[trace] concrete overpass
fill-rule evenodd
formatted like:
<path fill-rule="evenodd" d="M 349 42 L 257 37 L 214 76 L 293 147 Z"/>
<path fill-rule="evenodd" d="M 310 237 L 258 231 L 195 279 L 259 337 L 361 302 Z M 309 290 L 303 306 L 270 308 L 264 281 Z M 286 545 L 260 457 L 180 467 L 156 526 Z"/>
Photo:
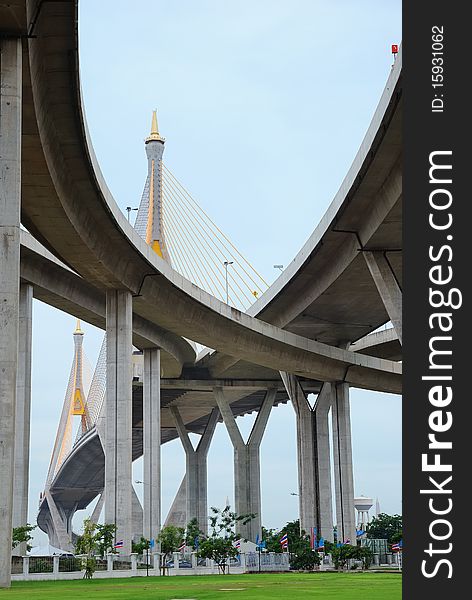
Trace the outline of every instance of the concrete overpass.
<path fill-rule="evenodd" d="M 151 409 L 159 404 L 160 354 L 172 377 L 193 360 L 192 346 L 179 338 L 184 336 L 218 350 L 199 359 L 198 367 L 207 371 L 213 402 L 196 415 L 190 403 L 170 412 L 185 446 L 185 427 L 206 418 L 217 404 L 241 460 L 235 468 L 244 490 L 256 486 L 257 472 L 242 474 L 243 466 L 251 465 L 250 448 L 243 449 L 232 418 L 234 401 L 214 379 L 229 379 L 253 365 L 272 373 L 282 371 L 285 386 L 297 411 L 300 444 L 299 453 L 302 522 L 330 521 L 325 508 L 319 506 L 320 486 L 326 491 L 326 458 L 313 451 L 313 439 L 326 442 L 327 407 L 332 407 L 340 453 L 335 457 L 337 512 L 347 531 L 352 529 L 348 497 L 354 492 L 346 484 L 344 497 L 340 487 L 341 476 L 351 481 L 348 385 L 398 393 L 401 389 L 401 367 L 394 362 L 344 349 L 391 319 L 401 340 L 400 293 L 401 248 L 400 221 L 401 210 L 400 173 L 401 57 L 396 62 L 366 138 L 336 198 L 317 229 L 292 264 L 247 315 L 219 301 L 186 280 L 159 258 L 130 227 L 108 191 L 92 151 L 81 104 L 78 62 L 76 3 L 17 2 L 0 3 L 0 24 L 2 32 L 2 67 L 3 121 L 2 157 L 21 177 L 21 220 L 34 237 L 75 273 L 63 268 L 54 289 L 44 270 L 34 285 L 37 294 L 71 309 L 82 304 L 83 318 L 106 326 L 109 339 L 107 421 L 105 444 L 106 521 L 118 523 L 118 535 L 129 541 L 132 506 L 131 461 L 137 445 L 132 443 L 131 342 L 144 349 L 144 439 L 145 471 L 156 494 L 145 493 L 146 536 L 159 529 L 160 518 L 158 513 L 160 412 Z M 18 255 L 20 241 L 19 222 L 14 215 L 20 199 L 19 177 L 12 177 L 6 181 L 7 216 L 0 225 Z M 18 317 L 19 295 L 15 292 L 20 274 L 15 252 L 2 253 L 2 268 L 9 282 L 5 310 Z M 17 367 L 1 348 L 0 363 L 7 365 L 11 376 L 1 391 L 3 417 L 15 401 L 14 380 Z M 2 477 L 10 479 L 15 425 L 9 416 L 1 431 L 7 450 L 0 465 Z M 316 416 L 309 410 L 298 378 L 313 379 L 320 392 Z M 8 536 L 12 494 L 7 485 L 0 499 L 5 518 L 0 525 Z M 262 408 L 262 424 L 277 397 L 266 392 L 246 408 Z M 80 279 L 80 290 L 74 297 L 63 292 L 65 282 Z M 26 263 L 38 260 L 23 246 L 22 278 L 27 282 Z M 18 343 L 17 333 L 7 327 L 3 332 L 10 348 Z M 112 476 L 118 463 L 124 465 L 119 477 Z M 325 480 L 308 471 L 321 470 Z M 81 445 L 93 447 L 92 436 Z M 1 555 L 0 570 L 7 559 Z"/>
<path fill-rule="evenodd" d="M 182 359 L 179 370 L 184 369 L 181 379 L 171 379 L 173 371 L 164 366 L 163 373 L 167 378 L 161 381 L 161 427 L 162 443 L 175 438 L 177 434 L 173 417 L 169 410 L 170 405 L 178 406 L 187 431 L 203 435 L 212 411 L 216 404 L 213 394 L 213 387 L 231 388 L 233 414 L 237 416 L 259 409 L 264 399 L 264 390 L 270 387 L 278 389 L 274 404 L 288 400 L 287 394 L 282 385 L 278 372 L 240 361 L 234 365 L 218 380 L 212 380 L 205 365 L 206 355 L 193 366 L 194 356 L 187 355 L 186 360 Z M 86 507 L 103 489 L 104 455 L 97 431 L 93 436 L 89 435 L 81 441 L 57 476 L 51 489 L 52 498 L 42 502 L 38 519 L 41 528 L 48 532 L 54 545 L 63 546 L 72 534 L 71 521 L 74 512 Z M 51 305 L 76 315 L 97 326 L 105 328 L 105 301 L 97 295 L 96 290 L 58 261 L 26 232 L 22 232 L 22 254 L 21 269 L 22 281 L 33 286 L 35 297 Z M 142 421 L 142 383 L 134 384 L 133 403 L 133 460 L 142 455 L 143 450 Z M 383 355 L 388 357 L 388 347 L 383 345 L 399 342 L 391 330 L 387 330 L 365 337 L 359 351 L 365 351 L 364 346 L 374 353 L 380 349 Z M 49 505 L 53 498 L 67 529 L 59 536 L 61 526 L 53 523 Z M 302 382 L 305 393 L 320 393 L 322 382 L 306 380 Z M 142 511 L 135 500 L 134 534 L 141 535 L 142 531 L 136 523 Z M 134 344 L 142 348 L 153 341 L 146 341 L 135 335 Z M 185 510 L 179 523 L 185 526 Z M 135 318 L 133 327 L 141 323 Z M 392 348 L 392 352 L 398 353 L 398 349 Z M 185 506 L 185 498 L 179 501 Z"/>

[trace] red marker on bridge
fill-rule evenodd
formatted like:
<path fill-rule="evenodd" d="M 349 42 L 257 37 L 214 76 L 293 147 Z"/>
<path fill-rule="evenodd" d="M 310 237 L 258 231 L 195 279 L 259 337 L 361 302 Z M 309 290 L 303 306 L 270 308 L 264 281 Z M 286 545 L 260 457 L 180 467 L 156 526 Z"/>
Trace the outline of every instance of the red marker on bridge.
<path fill-rule="evenodd" d="M 396 44 L 392 44 L 391 47 L 391 51 L 393 55 L 394 59 L 395 60 L 396 60 L 396 56 L 398 53 L 398 45 Z"/>

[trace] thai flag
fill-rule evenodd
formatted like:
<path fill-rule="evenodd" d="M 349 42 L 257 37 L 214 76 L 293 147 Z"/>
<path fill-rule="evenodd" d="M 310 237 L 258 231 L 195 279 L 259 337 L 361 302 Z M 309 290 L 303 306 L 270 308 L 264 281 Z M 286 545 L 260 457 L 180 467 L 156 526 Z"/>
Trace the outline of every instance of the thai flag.
<path fill-rule="evenodd" d="M 186 545 L 185 539 L 181 544 L 179 548 L 179 552 L 182 553 L 184 552 Z"/>
<path fill-rule="evenodd" d="M 286 533 L 280 538 L 280 543 L 284 549 L 288 549 L 288 537 Z"/>
<path fill-rule="evenodd" d="M 241 547 L 241 543 L 240 539 L 239 539 L 235 541 L 234 547 L 239 550 Z"/>
<path fill-rule="evenodd" d="M 392 545 L 392 551 L 398 551 L 402 550 L 402 539 L 401 541 Z"/>
<path fill-rule="evenodd" d="M 123 548 L 124 546 L 124 542 L 123 540 L 119 540 L 115 543 L 114 548 Z"/>

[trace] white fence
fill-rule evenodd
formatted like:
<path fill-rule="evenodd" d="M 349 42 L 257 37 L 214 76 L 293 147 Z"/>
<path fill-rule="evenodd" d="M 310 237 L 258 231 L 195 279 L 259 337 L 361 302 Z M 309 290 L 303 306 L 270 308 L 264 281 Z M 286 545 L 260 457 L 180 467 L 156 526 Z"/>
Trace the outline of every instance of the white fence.
<path fill-rule="evenodd" d="M 12 560 L 12 580 L 46 580 L 81 579 L 84 575 L 83 557 L 64 557 L 60 556 L 46 557 L 29 556 L 23 557 L 14 556 Z M 134 554 L 127 556 L 116 554 L 109 554 L 105 559 L 97 558 L 96 570 L 93 578 L 131 577 L 152 575 L 156 576 L 160 575 L 160 553 L 154 553 L 150 556 Z M 241 554 L 230 561 L 229 573 L 236 574 L 259 571 L 264 572 L 289 571 L 288 553 L 253 553 Z M 199 575 L 216 574 L 220 571 L 214 561 L 197 557 L 196 553 L 190 553 L 183 555 L 179 553 L 174 553 L 173 557 L 167 561 L 166 575 Z"/>

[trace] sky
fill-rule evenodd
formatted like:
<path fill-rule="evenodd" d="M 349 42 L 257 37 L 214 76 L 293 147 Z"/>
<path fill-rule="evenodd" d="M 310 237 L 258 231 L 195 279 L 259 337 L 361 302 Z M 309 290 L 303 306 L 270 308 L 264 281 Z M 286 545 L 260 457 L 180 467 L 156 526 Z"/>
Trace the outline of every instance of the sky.
<path fill-rule="evenodd" d="M 139 0 L 133 3 L 121 0 L 80 0 L 79 13 L 81 83 L 91 138 L 106 181 L 121 209 L 138 206 L 147 173 L 144 139 L 149 134 L 152 109 L 158 110 L 160 132 L 166 139 L 164 162 L 249 261 L 271 283 L 279 273 L 273 265 L 288 265 L 316 226 L 335 195 L 363 139 L 392 66 L 391 44 L 401 42 L 401 0 L 200 0 Z M 34 301 L 30 502 L 29 521 L 35 523 L 39 494 L 43 489 L 73 357 L 74 317 Z M 356 494 L 378 498 L 382 512 L 401 513 L 401 397 L 352 389 L 351 394 L 352 437 Z M 291 405 L 273 409 L 261 447 L 262 522 L 267 527 L 281 527 L 298 516 L 297 479 L 295 418 Z M 208 505 L 223 506 L 227 497 L 233 498 L 233 450 L 223 424 L 218 424 L 208 457 Z M 184 474 L 184 453 L 178 440 L 164 445 L 162 453 L 163 519 Z M 92 365 L 96 361 L 103 333 L 84 322 L 84 349 Z M 247 436 L 255 416 L 237 419 L 242 431 Z M 77 531 L 92 508 L 77 514 L 73 525 Z M 134 480 L 141 480 L 142 461 L 135 461 Z M 47 536 L 36 530 L 34 543 L 45 543 Z M 142 496 L 142 486 L 135 484 L 138 495 Z"/>

